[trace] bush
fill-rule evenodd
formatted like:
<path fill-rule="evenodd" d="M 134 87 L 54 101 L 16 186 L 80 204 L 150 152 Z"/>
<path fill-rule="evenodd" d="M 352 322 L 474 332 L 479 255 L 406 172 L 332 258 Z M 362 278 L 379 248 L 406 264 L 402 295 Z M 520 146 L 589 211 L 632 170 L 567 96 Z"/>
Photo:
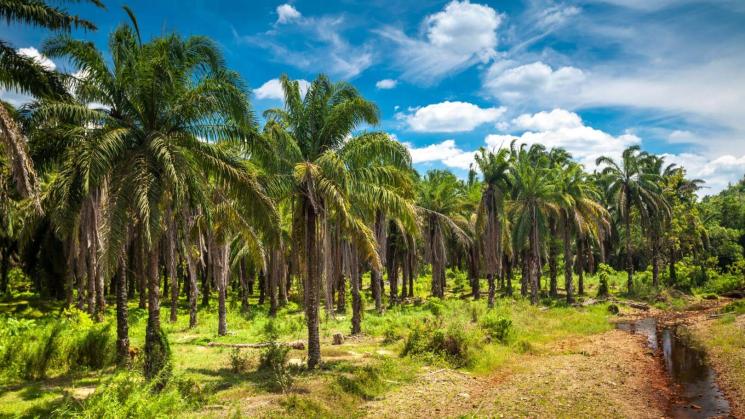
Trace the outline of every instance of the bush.
<path fill-rule="evenodd" d="M 240 348 L 233 348 L 230 353 L 230 359 L 231 371 L 235 373 L 243 373 L 247 371 L 250 363 L 250 359 L 248 355 L 241 351 Z"/>
<path fill-rule="evenodd" d="M 602 263 L 598 266 L 598 275 L 599 281 L 597 297 L 600 298 L 607 298 L 609 295 L 609 280 L 610 276 L 614 273 L 610 267 L 606 264 Z"/>
<path fill-rule="evenodd" d="M 270 380 L 270 385 L 274 390 L 278 390 L 284 393 L 288 391 L 291 387 L 293 382 L 293 378 L 289 371 L 287 364 L 290 347 L 277 342 L 278 334 L 274 321 L 270 321 L 265 325 L 264 334 L 269 341 L 269 346 L 263 350 L 260 356 L 258 371 L 268 373 Z"/>
<path fill-rule="evenodd" d="M 456 321 L 445 328 L 434 322 L 426 322 L 416 324 L 407 338 L 401 356 L 423 356 L 426 360 L 433 361 L 442 360 L 455 367 L 465 367 L 472 366 L 476 358 L 475 353 L 480 341 L 474 332 L 472 328 L 467 328 L 465 324 Z"/>
<path fill-rule="evenodd" d="M 433 315 L 438 316 L 442 316 L 444 313 L 446 308 L 444 302 L 438 298 L 432 297 L 425 305 L 426 309 L 428 309 Z"/>
<path fill-rule="evenodd" d="M 99 387 L 93 394 L 83 401 L 69 399 L 59 408 L 52 413 L 56 417 L 108 418 L 163 417 L 175 416 L 177 413 L 198 407 L 206 401 L 201 388 L 195 382 L 179 378 L 172 378 L 168 384 L 161 388 L 158 383 L 145 381 L 142 375 L 132 372 L 126 372 L 115 375 L 107 382 Z"/>
<path fill-rule="evenodd" d="M 500 342 L 505 343 L 512 329 L 512 322 L 510 319 L 500 315 L 500 316 L 490 314 L 485 316 L 481 322 L 481 327 L 485 332 L 488 338 Z"/>
<path fill-rule="evenodd" d="M 115 344 L 109 323 L 102 325 L 95 325 L 83 332 L 73 341 L 74 348 L 68 351 L 71 365 L 87 367 L 95 369 L 99 369 L 114 363 Z"/>

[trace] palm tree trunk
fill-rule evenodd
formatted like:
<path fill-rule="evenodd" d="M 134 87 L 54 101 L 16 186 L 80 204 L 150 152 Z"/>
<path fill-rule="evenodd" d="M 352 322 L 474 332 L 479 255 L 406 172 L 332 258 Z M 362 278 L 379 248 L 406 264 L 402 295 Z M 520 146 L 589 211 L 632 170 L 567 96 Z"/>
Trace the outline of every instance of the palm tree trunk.
<path fill-rule="evenodd" d="M 631 251 L 631 240 L 630 217 L 628 205 L 627 207 L 626 213 L 624 217 L 625 229 L 626 264 L 627 274 L 627 283 L 628 293 L 631 294 L 633 290 L 633 263 Z"/>
<path fill-rule="evenodd" d="M 189 278 L 189 328 L 194 328 L 197 324 L 197 311 L 198 289 L 197 281 L 198 271 L 196 262 L 188 246 L 187 245 L 184 254 L 186 259 Z"/>
<path fill-rule="evenodd" d="M 658 236 L 655 229 L 653 227 L 652 231 L 652 235 L 651 239 L 652 243 L 652 273 L 653 285 L 656 289 L 659 285 L 659 243 Z"/>
<path fill-rule="evenodd" d="M 358 257 L 356 249 L 352 247 L 350 243 L 345 241 L 343 244 L 343 249 L 345 264 L 349 278 L 352 297 L 352 321 L 351 334 L 354 335 L 361 333 L 362 301 L 360 293 L 360 274 Z"/>
<path fill-rule="evenodd" d="M 481 296 L 480 287 L 479 271 L 478 248 L 475 242 L 469 248 L 469 258 L 468 269 L 469 281 L 471 285 L 472 291 L 472 296 L 474 300 L 479 300 Z"/>
<path fill-rule="evenodd" d="M 227 281 L 229 274 L 228 258 L 229 256 L 229 244 L 217 243 L 219 244 L 215 244 L 215 252 L 213 260 L 216 284 L 218 289 L 218 335 L 223 336 L 227 334 L 226 305 Z"/>
<path fill-rule="evenodd" d="M 554 221 L 552 221 L 550 227 L 551 228 L 550 235 L 548 262 L 549 268 L 549 284 L 550 282 L 549 290 L 549 294 L 551 298 L 555 298 L 558 296 L 557 277 L 557 250 L 555 244 L 555 237 L 557 233 L 557 229 Z"/>
<path fill-rule="evenodd" d="M 491 273 L 487 273 L 486 278 L 487 278 L 488 288 L 488 308 L 493 308 L 494 306 L 494 302 L 496 290 L 494 275 Z"/>
<path fill-rule="evenodd" d="M 669 275 L 670 285 L 674 286 L 677 284 L 676 263 L 676 252 L 674 246 L 670 246 L 669 257 Z"/>
<path fill-rule="evenodd" d="M 166 214 L 167 223 L 168 223 L 166 234 L 166 268 L 168 279 L 170 282 L 170 289 L 171 293 L 170 298 L 170 322 L 177 322 L 177 314 L 179 290 L 178 278 L 176 274 L 176 250 L 175 252 L 176 244 L 175 224 L 173 217 L 169 209 Z"/>
<path fill-rule="evenodd" d="M 566 300 L 568 304 L 574 304 L 573 287 L 573 277 L 572 267 L 573 263 L 572 258 L 570 236 L 569 230 L 570 230 L 569 220 L 565 216 L 563 232 L 564 262 L 564 271 L 566 295 Z"/>
<path fill-rule="evenodd" d="M 379 256 L 383 266 L 385 263 L 386 236 L 385 227 L 385 215 L 378 209 L 375 216 L 374 230 Z M 371 289 L 373 298 L 375 302 L 375 308 L 378 313 L 382 313 L 382 291 L 381 287 L 382 279 L 382 274 L 378 268 L 374 267 L 371 270 Z"/>
<path fill-rule="evenodd" d="M 444 240 L 442 236 L 441 228 L 438 221 L 434 216 L 430 216 L 430 243 L 431 249 L 432 279 L 431 292 L 434 297 L 444 298 L 445 266 L 445 257 Z"/>
<path fill-rule="evenodd" d="M 577 246 L 576 267 L 578 275 L 578 295 L 584 295 L 584 257 L 585 253 L 584 246 L 584 239 L 580 237 L 577 241 Z"/>
<path fill-rule="evenodd" d="M 146 267 L 148 263 L 146 256 L 145 242 L 142 236 L 138 234 L 137 247 L 136 251 L 137 253 L 137 260 L 138 262 L 136 268 L 138 285 L 139 289 L 138 296 L 139 296 L 138 307 L 141 309 L 147 309 L 147 283 L 148 285 Z"/>
<path fill-rule="evenodd" d="M 148 316 L 146 329 L 145 346 L 144 376 L 149 380 L 155 378 L 167 364 L 169 355 L 164 336 L 162 334 L 160 322 L 159 289 L 159 268 L 160 246 L 159 240 L 154 237 L 148 259 Z"/>
<path fill-rule="evenodd" d="M 125 366 L 129 364 L 129 347 L 128 324 L 128 309 L 127 304 L 128 296 L 127 287 L 128 289 L 127 274 L 127 259 L 128 257 L 125 246 L 122 247 L 116 294 L 117 339 L 116 343 L 117 353 L 117 364 Z"/>
<path fill-rule="evenodd" d="M 306 320 L 308 332 L 308 368 L 312 369 L 318 366 L 320 362 L 319 307 L 320 277 L 320 267 L 322 262 L 321 247 L 318 242 L 318 216 L 312 202 L 306 199 L 303 203 L 303 209 L 305 221 L 305 248 L 306 262 L 305 266 L 306 270 L 304 292 L 305 290 L 305 300 Z"/>
<path fill-rule="evenodd" d="M 521 294 L 523 297 L 527 296 L 528 292 L 529 268 L 529 259 L 527 251 L 523 250 L 521 253 Z"/>
<path fill-rule="evenodd" d="M 506 276 L 507 283 L 506 286 L 506 292 L 508 296 L 512 296 L 513 294 L 512 279 L 512 262 L 510 258 L 509 257 L 505 257 L 505 268 L 504 268 Z"/>
<path fill-rule="evenodd" d="M 537 220 L 534 207 L 532 214 L 531 221 L 529 261 L 529 275 L 530 279 L 531 301 L 532 304 L 538 304 L 539 298 L 539 275 L 540 265 L 539 260 L 540 256 L 539 251 L 539 237 Z"/>

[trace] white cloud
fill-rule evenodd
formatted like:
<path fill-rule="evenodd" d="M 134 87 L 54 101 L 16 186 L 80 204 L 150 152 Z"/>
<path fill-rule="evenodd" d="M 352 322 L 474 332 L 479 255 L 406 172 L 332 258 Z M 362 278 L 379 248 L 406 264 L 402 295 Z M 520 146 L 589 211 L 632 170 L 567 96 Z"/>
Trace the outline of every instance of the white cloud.
<path fill-rule="evenodd" d="M 484 87 L 490 95 L 506 102 L 531 101 L 546 102 L 557 96 L 564 96 L 579 88 L 580 83 L 586 78 L 583 71 L 575 67 L 567 66 L 554 69 L 539 60 L 533 63 L 516 66 L 511 66 L 512 62 L 496 62 L 486 71 L 483 82 Z"/>
<path fill-rule="evenodd" d="M 383 79 L 376 82 L 376 87 L 379 89 L 391 89 L 395 88 L 397 84 L 397 80 L 391 79 Z"/>
<path fill-rule="evenodd" d="M 691 143 L 695 139 L 695 135 L 691 131 L 685 130 L 674 130 L 668 134 L 668 141 L 671 143 Z"/>
<path fill-rule="evenodd" d="M 424 107 L 413 109 L 408 113 L 399 113 L 395 115 L 397 119 L 405 121 L 410 129 L 417 132 L 464 132 L 473 130 L 478 126 L 487 123 L 496 123 L 506 110 L 504 107 L 481 108 L 471 103 L 455 101 L 455 102 L 446 101 L 440 103 L 428 105 Z"/>
<path fill-rule="evenodd" d="M 697 178 L 705 180 L 704 188 L 699 191 L 699 195 L 706 195 L 715 194 L 727 187 L 729 183 L 734 183 L 743 178 L 745 174 L 745 155 L 738 157 L 731 155 L 724 155 L 714 158 L 708 158 L 700 154 L 688 153 L 674 154 L 664 154 L 667 163 L 674 163 L 685 168 L 688 178 Z"/>
<path fill-rule="evenodd" d="M 496 31 L 502 20 L 502 16 L 489 6 L 471 3 L 467 0 L 461 1 L 455 0 L 446 5 L 442 11 L 426 17 L 422 24 L 423 37 L 411 38 L 398 28 L 387 27 L 377 31 L 380 35 L 397 45 L 394 53 L 397 66 L 403 70 L 402 78 L 421 84 L 430 84 L 448 75 L 462 70 L 479 62 L 486 63 L 496 56 L 497 36 Z"/>
<path fill-rule="evenodd" d="M 349 79 L 357 76 L 373 64 L 374 57 L 372 44 L 352 45 L 343 36 L 343 32 L 350 27 L 343 16 L 334 16 L 328 15 L 317 17 L 311 17 L 303 16 L 299 14 L 290 21 L 282 22 L 278 19 L 277 23 L 294 23 L 290 25 L 283 25 L 280 31 L 276 23 L 271 30 L 253 35 L 241 35 L 233 28 L 233 35 L 236 42 L 255 46 L 265 49 L 271 53 L 270 59 L 291 65 L 307 71 L 327 73 L 340 78 Z"/>
<path fill-rule="evenodd" d="M 456 146 L 455 141 L 450 138 L 439 143 L 433 144 L 418 148 L 407 142 L 402 143 L 406 146 L 410 153 L 414 164 L 423 163 L 440 162 L 449 167 L 464 169 L 468 169 L 470 165 L 474 162 L 474 156 L 475 152 L 471 151 L 465 151 Z"/>
<path fill-rule="evenodd" d="M 279 79 L 271 79 L 264 83 L 264 84 L 254 91 L 254 93 L 257 99 L 269 99 L 284 100 L 284 93 Z M 301 95 L 305 95 L 311 83 L 303 79 L 298 80 Z"/>
<path fill-rule="evenodd" d="M 301 17 L 301 13 L 293 6 L 289 4 L 282 4 L 276 8 L 276 12 L 278 16 L 277 23 L 282 24 L 287 23 L 293 20 L 299 19 Z"/>
<path fill-rule="evenodd" d="M 534 114 L 523 114 L 512 120 L 513 126 L 517 129 L 523 130 L 542 131 L 556 130 L 563 128 L 576 128 L 582 126 L 582 120 L 576 113 L 567 111 L 563 109 L 557 108 L 549 112 L 544 111 Z"/>
<path fill-rule="evenodd" d="M 50 59 L 39 52 L 36 48 L 32 47 L 26 48 L 21 48 L 17 50 L 18 54 L 32 59 L 48 71 L 52 71 L 56 69 L 56 64 Z"/>
<path fill-rule="evenodd" d="M 555 109 L 550 112 L 540 112 L 532 115 L 528 114 L 521 115 L 513 120 L 513 125 L 520 130 L 527 130 L 518 136 L 506 135 L 488 135 L 484 141 L 491 147 L 499 147 L 510 143 L 515 138 L 521 143 L 530 145 L 535 144 L 541 144 L 549 148 L 562 148 L 571 153 L 575 160 L 585 165 L 588 170 L 592 170 L 595 166 L 595 160 L 602 155 L 618 158 L 627 147 L 641 143 L 641 139 L 635 135 L 627 133 L 618 136 L 614 136 L 605 132 L 585 125 L 578 114 L 561 109 Z"/>

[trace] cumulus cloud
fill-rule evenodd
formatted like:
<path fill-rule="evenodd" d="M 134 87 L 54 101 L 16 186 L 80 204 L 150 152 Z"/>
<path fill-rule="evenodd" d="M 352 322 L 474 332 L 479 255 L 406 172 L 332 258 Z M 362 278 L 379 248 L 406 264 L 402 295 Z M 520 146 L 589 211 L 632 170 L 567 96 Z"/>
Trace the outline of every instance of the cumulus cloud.
<path fill-rule="evenodd" d="M 679 154 L 664 154 L 667 163 L 674 163 L 685 168 L 688 177 L 702 179 L 705 181 L 704 188 L 698 192 L 701 195 L 706 195 L 715 194 L 726 188 L 730 184 L 742 179 L 745 174 L 745 155 L 738 157 L 728 154 L 713 158 L 709 158 L 700 154 L 690 153 L 683 153 Z"/>
<path fill-rule="evenodd" d="M 470 165 L 474 162 L 474 156 L 475 152 L 471 151 L 465 151 L 458 147 L 453 139 L 448 139 L 439 143 L 433 144 L 418 148 L 407 142 L 402 143 L 406 146 L 410 153 L 414 164 L 423 163 L 440 162 L 449 167 L 463 169 L 468 169 Z"/>
<path fill-rule="evenodd" d="M 496 56 L 497 30 L 502 21 L 502 16 L 489 6 L 471 3 L 467 0 L 461 1 L 455 0 L 446 5 L 442 11 L 426 17 L 422 24 L 423 37 L 409 37 L 400 28 L 386 27 L 378 31 L 380 35 L 394 43 L 396 47 L 394 52 L 396 65 L 403 70 L 402 78 L 420 84 L 431 84 L 450 74 L 460 71 L 474 64 L 487 62 Z"/>
<path fill-rule="evenodd" d="M 497 62 L 491 65 L 484 75 L 483 86 L 490 95 L 499 99 L 504 102 L 514 102 L 530 100 L 543 102 L 557 96 L 563 96 L 579 88 L 580 84 L 585 78 L 584 72 L 578 68 L 566 66 L 555 69 L 540 61 L 511 67 L 510 62 Z"/>
<path fill-rule="evenodd" d="M 284 93 L 279 79 L 271 79 L 264 83 L 264 84 L 254 91 L 255 97 L 258 99 L 269 99 L 284 100 Z M 300 88 L 301 95 L 305 95 L 311 83 L 303 79 L 298 80 Z"/>
<path fill-rule="evenodd" d="M 493 134 L 486 137 L 485 141 L 489 147 L 501 147 L 515 139 L 522 144 L 541 144 L 549 148 L 562 148 L 566 150 L 589 170 L 595 167 L 595 160 L 602 155 L 618 158 L 626 147 L 641 144 L 641 139 L 635 135 L 628 133 L 615 136 L 600 130 L 585 125 L 580 116 L 575 113 L 560 109 L 555 109 L 549 112 L 541 112 L 534 114 L 523 114 L 512 120 L 513 128 L 525 131 L 518 135 L 499 135 Z"/>
<path fill-rule="evenodd" d="M 397 85 L 397 80 L 391 79 L 383 79 L 376 82 L 376 87 L 379 89 L 392 89 L 396 87 Z"/>
<path fill-rule="evenodd" d="M 36 48 L 32 47 L 25 48 L 21 48 L 17 50 L 18 54 L 25 57 L 31 58 L 48 71 L 52 71 L 56 69 L 56 64 L 50 59 L 39 52 Z"/>
<path fill-rule="evenodd" d="M 503 107 L 482 108 L 471 103 L 455 101 L 456 102 L 446 101 L 440 103 L 428 105 L 423 107 L 412 109 L 407 113 L 397 113 L 396 118 L 405 122 L 411 131 L 422 132 L 465 132 L 470 131 L 483 124 L 490 123 L 496 123 L 507 109 Z"/>
<path fill-rule="evenodd" d="M 299 19 L 301 17 L 301 13 L 293 6 L 289 4 L 282 4 L 276 8 L 276 12 L 278 17 L 277 22 L 278 24 L 282 24 L 287 23 L 293 20 Z"/>

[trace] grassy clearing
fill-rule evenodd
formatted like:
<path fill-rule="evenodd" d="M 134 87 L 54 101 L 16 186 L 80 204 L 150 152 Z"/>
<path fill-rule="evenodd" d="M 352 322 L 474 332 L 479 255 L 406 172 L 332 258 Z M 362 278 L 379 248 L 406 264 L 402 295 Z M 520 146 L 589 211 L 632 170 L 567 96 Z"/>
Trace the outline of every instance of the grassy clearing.
<path fill-rule="evenodd" d="M 278 386 L 272 368 L 261 369 L 262 351 L 253 349 L 235 351 L 229 348 L 205 346 L 210 342 L 258 342 L 267 340 L 267 327 L 270 323 L 274 339 L 287 341 L 305 338 L 304 318 L 300 307 L 294 303 L 282 308 L 275 321 L 269 318 L 265 307 L 257 306 L 255 298 L 248 312 L 242 312 L 237 300 L 229 304 L 228 336 L 218 337 L 216 306 L 200 309 L 198 327 L 189 330 L 186 304 L 182 300 L 177 323 L 162 322 L 173 351 L 174 379 L 162 393 L 151 392 L 140 376 L 141 360 L 136 359 L 132 371 L 117 371 L 106 356 L 94 365 L 92 357 L 70 355 L 85 348 L 96 353 L 113 354 L 114 326 L 113 305 L 108 308 L 107 321 L 99 325 L 93 324 L 84 313 L 73 311 L 62 313 L 59 308 L 25 296 L 4 302 L 3 322 L 27 322 L 16 328 L 15 336 L 0 335 L 0 355 L 12 348 L 43 354 L 45 337 L 59 328 L 58 349 L 51 354 L 42 374 L 26 375 L 17 360 L 3 364 L 1 373 L 5 383 L 0 389 L 0 415 L 26 417 L 42 415 L 96 417 L 106 410 L 110 417 L 141 417 L 191 412 L 195 415 L 219 415 L 318 417 L 358 411 L 365 402 L 382 397 L 391 390 L 412 380 L 424 366 L 462 368 L 477 374 L 487 374 L 503 367 L 511 367 L 522 354 L 542 355 L 553 342 L 568 338 L 605 332 L 611 328 L 606 303 L 583 307 L 568 307 L 553 301 L 550 307 L 534 307 L 521 297 L 499 298 L 494 309 L 487 309 L 485 299 L 473 301 L 465 296 L 464 275 L 450 272 L 452 288 L 445 300 L 416 299 L 378 314 L 372 311 L 369 293 L 363 320 L 363 337 L 346 340 L 341 346 L 331 346 L 331 336 L 338 332 L 346 334 L 350 327 L 351 307 L 344 313 L 324 317 L 321 326 L 324 367 L 310 373 L 302 368 L 305 358 L 305 351 L 292 350 L 282 356 L 281 363 L 293 382 L 290 387 Z M 147 313 L 132 303 L 130 307 L 130 335 L 133 348 L 142 350 Z M 417 295 L 426 296 L 430 277 L 422 276 L 416 283 Z M 592 279 L 587 279 L 588 294 L 593 286 Z M 418 349 L 406 351 L 407 344 Z M 236 355 L 241 361 L 236 369 Z"/>

